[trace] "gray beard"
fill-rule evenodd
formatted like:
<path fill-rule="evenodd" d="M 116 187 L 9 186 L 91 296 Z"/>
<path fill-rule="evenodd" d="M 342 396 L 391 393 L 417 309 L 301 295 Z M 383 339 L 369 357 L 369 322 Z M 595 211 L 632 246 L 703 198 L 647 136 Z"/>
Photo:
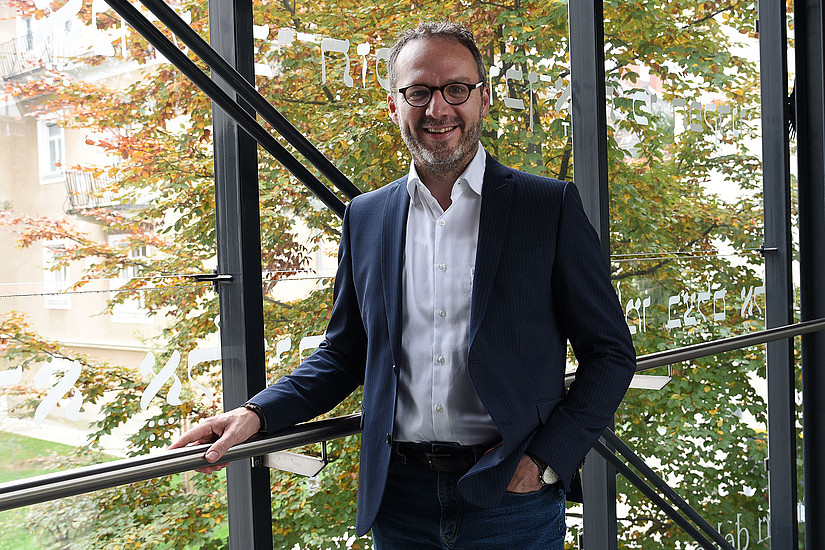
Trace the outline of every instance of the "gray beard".
<path fill-rule="evenodd" d="M 437 174 L 448 174 L 464 168 L 476 153 L 481 133 L 481 116 L 478 122 L 466 128 L 460 119 L 446 121 L 452 124 L 456 124 L 466 130 L 463 136 L 455 148 L 451 149 L 446 148 L 432 149 L 425 147 L 421 140 L 412 134 L 407 127 L 402 128 L 402 138 L 409 150 L 417 167 L 422 168 Z M 418 124 L 419 131 L 423 131 L 422 126 L 435 122 L 431 119 L 422 119 Z"/>

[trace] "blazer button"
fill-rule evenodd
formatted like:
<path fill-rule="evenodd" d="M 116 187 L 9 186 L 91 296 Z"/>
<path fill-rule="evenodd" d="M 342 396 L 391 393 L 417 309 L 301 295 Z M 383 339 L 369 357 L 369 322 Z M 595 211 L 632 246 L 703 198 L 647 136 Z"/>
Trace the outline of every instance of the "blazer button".
<path fill-rule="evenodd" d="M 386 443 L 389 445 L 393 444 L 392 443 L 392 438 L 390 434 L 388 432 L 386 435 Z"/>
<path fill-rule="evenodd" d="M 399 370 L 397 366 L 398 365 L 393 365 L 392 368 L 393 372 L 396 377 L 399 375 Z"/>

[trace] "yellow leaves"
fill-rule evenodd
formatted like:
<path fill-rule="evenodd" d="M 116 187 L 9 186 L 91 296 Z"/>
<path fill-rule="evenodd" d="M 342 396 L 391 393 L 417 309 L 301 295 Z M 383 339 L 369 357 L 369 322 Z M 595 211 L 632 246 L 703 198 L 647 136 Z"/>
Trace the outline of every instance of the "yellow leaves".
<path fill-rule="evenodd" d="M 711 390 L 711 386 L 707 385 L 704 388 L 704 392 L 707 393 L 709 393 Z"/>

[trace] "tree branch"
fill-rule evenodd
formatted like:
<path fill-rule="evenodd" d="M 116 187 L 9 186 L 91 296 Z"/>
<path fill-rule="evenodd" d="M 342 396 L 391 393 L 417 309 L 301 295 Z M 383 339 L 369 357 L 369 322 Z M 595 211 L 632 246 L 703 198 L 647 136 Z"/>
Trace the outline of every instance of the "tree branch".
<path fill-rule="evenodd" d="M 671 258 L 666 258 L 648 268 L 640 270 L 628 271 L 622 274 L 617 275 L 611 274 L 611 279 L 616 281 L 632 277 L 651 274 L 660 268 L 679 259 L 679 257 L 669 257 Z M 690 241 L 687 244 L 684 248 L 688 248 L 708 236 L 710 232 L 719 227 L 724 227 L 717 224 L 711 224 L 701 235 Z M 688 253 L 688 250 L 683 249 L 678 251 L 678 253 Z"/>

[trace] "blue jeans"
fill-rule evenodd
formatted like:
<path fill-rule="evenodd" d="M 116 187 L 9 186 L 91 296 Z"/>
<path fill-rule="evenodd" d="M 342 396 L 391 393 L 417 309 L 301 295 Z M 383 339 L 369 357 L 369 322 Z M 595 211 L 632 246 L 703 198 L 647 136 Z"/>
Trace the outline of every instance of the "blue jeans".
<path fill-rule="evenodd" d="M 524 494 L 506 493 L 499 507 L 490 509 L 478 507 L 465 501 L 457 492 L 457 482 L 462 474 L 431 471 L 425 464 L 406 460 L 395 456 L 390 469 L 387 485 L 378 515 L 372 529 L 375 550 L 441 549 L 460 550 L 501 550 L 505 549 L 534 550 L 563 550 L 565 531 L 565 495 L 559 485 L 550 486 L 536 492 Z"/>

